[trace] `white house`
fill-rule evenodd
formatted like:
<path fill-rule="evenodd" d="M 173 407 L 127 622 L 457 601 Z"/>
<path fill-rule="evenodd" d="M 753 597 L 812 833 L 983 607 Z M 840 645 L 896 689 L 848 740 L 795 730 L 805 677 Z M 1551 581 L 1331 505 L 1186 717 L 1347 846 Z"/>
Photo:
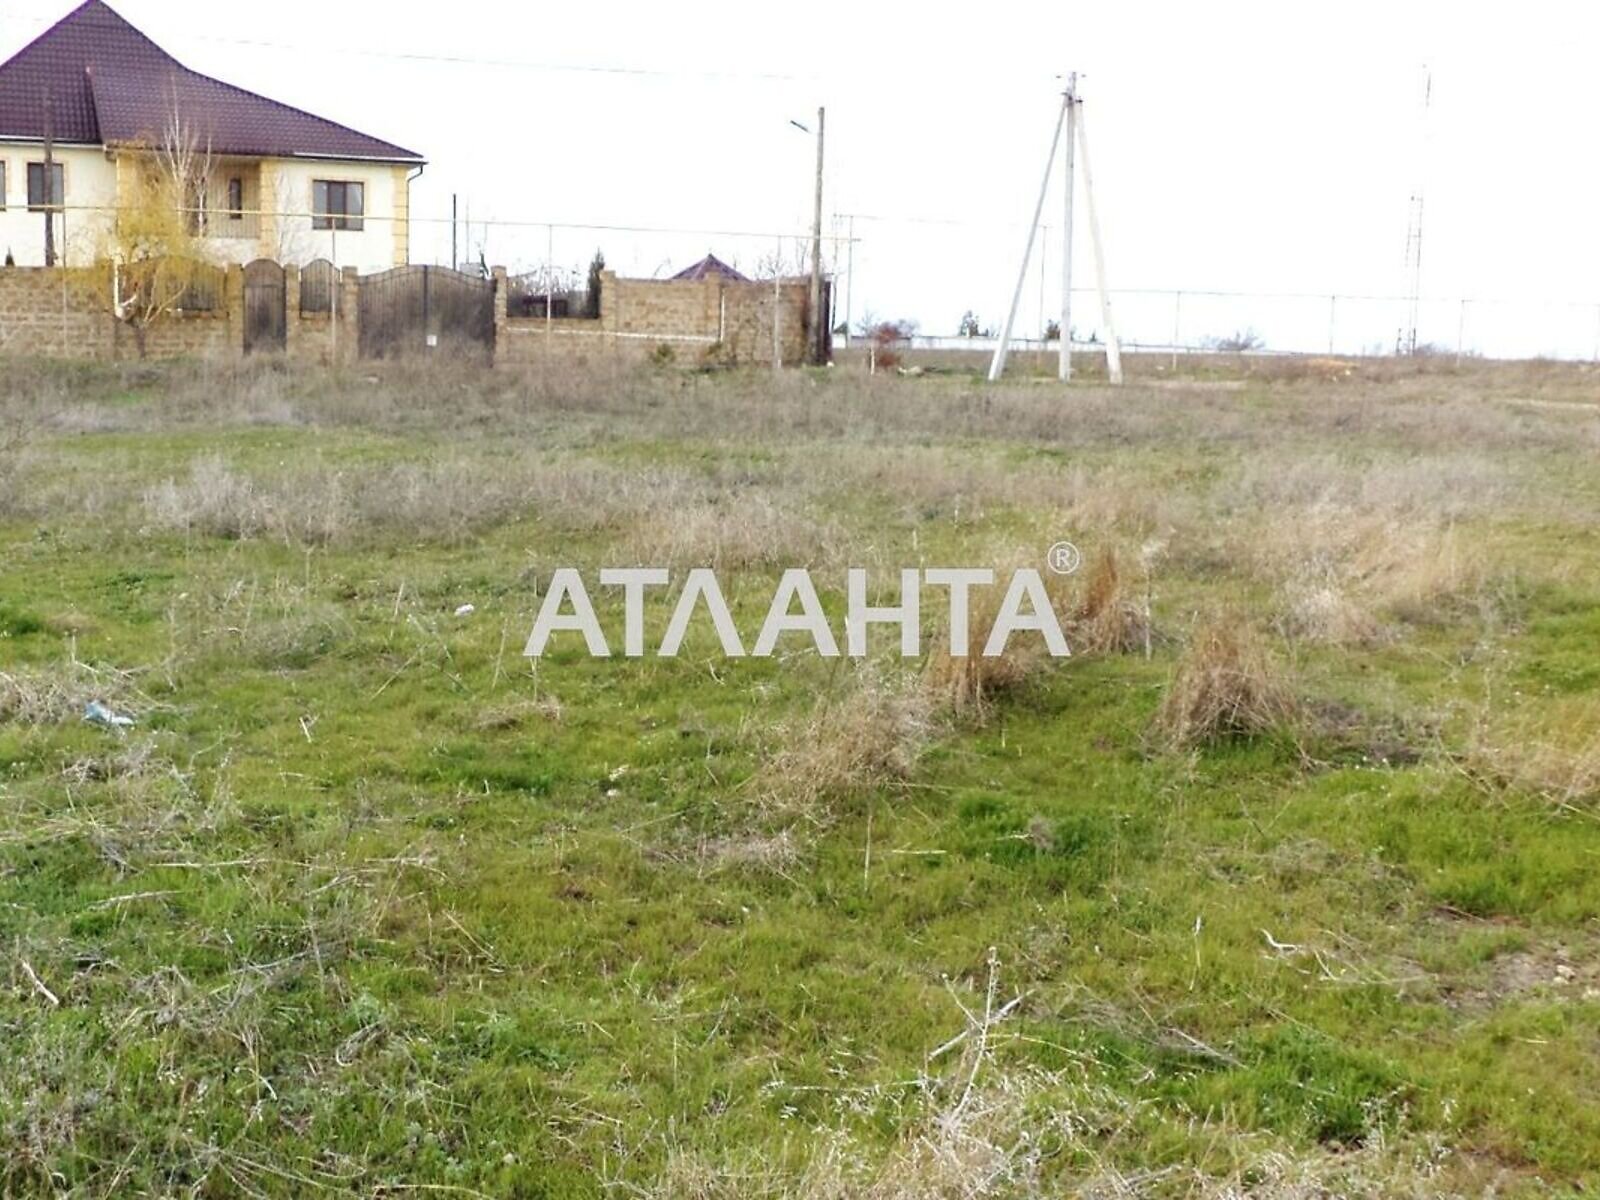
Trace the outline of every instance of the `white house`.
<path fill-rule="evenodd" d="M 216 261 L 246 263 L 261 256 L 302 265 L 319 258 L 371 272 L 406 263 L 409 255 L 409 186 L 425 162 L 412 151 L 192 71 L 178 62 L 100 0 L 88 0 L 0 66 L 0 253 L 21 266 L 45 263 L 45 222 L 51 222 L 57 263 L 84 266 L 105 246 L 113 212 L 127 197 L 140 161 L 176 127 L 204 164 L 196 187 L 194 219 Z M 52 170 L 44 169 L 48 140 Z"/>

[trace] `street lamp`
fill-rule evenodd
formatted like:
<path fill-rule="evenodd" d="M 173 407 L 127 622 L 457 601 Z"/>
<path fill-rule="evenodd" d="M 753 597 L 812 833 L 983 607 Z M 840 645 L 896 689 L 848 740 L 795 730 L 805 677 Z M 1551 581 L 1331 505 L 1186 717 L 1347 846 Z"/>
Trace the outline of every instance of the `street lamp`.
<path fill-rule="evenodd" d="M 813 365 L 823 365 L 826 315 L 822 311 L 822 276 L 821 253 L 824 162 L 825 108 L 819 106 L 817 113 L 816 144 L 816 163 L 809 294 L 808 305 L 810 321 L 808 356 Z M 812 132 L 805 124 L 791 118 L 789 123 L 808 135 Z"/>

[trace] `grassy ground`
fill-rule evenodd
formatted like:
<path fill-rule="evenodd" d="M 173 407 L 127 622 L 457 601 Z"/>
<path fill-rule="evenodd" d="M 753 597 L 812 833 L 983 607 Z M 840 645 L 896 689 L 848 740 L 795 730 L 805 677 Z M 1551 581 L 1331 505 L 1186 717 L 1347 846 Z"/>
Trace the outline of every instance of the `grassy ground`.
<path fill-rule="evenodd" d="M 1596 375 L 1574 366 L 1275 364 L 1235 378 L 1167 378 L 1118 390 L 833 373 L 508 375 L 449 368 L 322 374 L 194 366 L 71 368 L 8 363 L 0 393 L 0 1195 L 393 1195 L 779 1197 L 1574 1194 L 1600 1174 L 1600 410 Z M 827 662 L 791 643 L 778 659 L 727 661 L 699 626 L 679 658 L 594 661 L 569 634 L 534 668 L 519 653 L 555 566 L 716 565 L 748 638 L 783 567 L 808 565 L 837 616 L 846 566 L 1036 565 L 1064 537 L 1090 562 L 1057 597 L 1077 654 L 1065 663 L 1018 655 L 978 695 L 940 659 Z M 137 720 L 122 733 L 81 720 L 93 699 Z M 671 594 L 647 608 L 658 638 Z M 600 603 L 616 641 L 621 606 Z"/>

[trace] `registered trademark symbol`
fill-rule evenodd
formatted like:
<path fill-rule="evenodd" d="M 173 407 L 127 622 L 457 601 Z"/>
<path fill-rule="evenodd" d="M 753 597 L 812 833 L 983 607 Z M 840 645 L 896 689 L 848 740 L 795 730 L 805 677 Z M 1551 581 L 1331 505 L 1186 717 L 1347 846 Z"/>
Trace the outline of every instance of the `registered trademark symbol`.
<path fill-rule="evenodd" d="M 1047 555 L 1047 562 L 1051 571 L 1060 575 L 1069 575 L 1075 573 L 1081 565 L 1082 555 L 1078 548 L 1070 542 L 1060 541 L 1051 546 Z"/>

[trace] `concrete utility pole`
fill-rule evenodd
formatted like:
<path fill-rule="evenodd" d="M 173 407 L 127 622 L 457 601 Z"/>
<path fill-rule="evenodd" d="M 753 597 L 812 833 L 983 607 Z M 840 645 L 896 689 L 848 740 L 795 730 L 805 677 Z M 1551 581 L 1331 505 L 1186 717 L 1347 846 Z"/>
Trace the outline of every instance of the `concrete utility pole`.
<path fill-rule="evenodd" d="M 1073 211 L 1075 184 L 1075 140 L 1077 121 L 1076 72 L 1069 74 L 1066 95 L 1066 135 L 1063 211 L 1062 286 L 1059 337 L 1058 377 L 1063 383 L 1071 380 L 1071 315 Z"/>
<path fill-rule="evenodd" d="M 1082 158 L 1087 212 L 1105 343 L 1109 383 L 1120 385 L 1123 381 L 1119 339 L 1114 326 L 1111 297 L 1107 285 L 1103 248 L 1097 216 L 1093 180 L 1085 121 L 1080 113 L 1077 119 L 1077 137 Z"/>
<path fill-rule="evenodd" d="M 845 279 L 845 301 L 844 344 L 847 348 L 850 344 L 853 313 L 854 268 L 854 214 L 847 218 L 847 261 Z"/>
<path fill-rule="evenodd" d="M 822 235 L 824 163 L 825 108 L 820 106 L 817 112 L 816 165 L 809 301 L 811 342 L 809 358 L 814 365 L 824 365 L 824 352 L 827 341 L 827 315 L 823 310 Z"/>

